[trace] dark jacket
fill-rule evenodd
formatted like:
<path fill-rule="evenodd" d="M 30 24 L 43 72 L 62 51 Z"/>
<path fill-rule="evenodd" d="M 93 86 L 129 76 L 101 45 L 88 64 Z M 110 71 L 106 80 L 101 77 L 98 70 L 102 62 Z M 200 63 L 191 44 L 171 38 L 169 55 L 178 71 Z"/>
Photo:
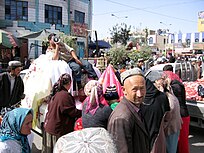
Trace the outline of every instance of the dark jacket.
<path fill-rule="evenodd" d="M 95 114 L 92 115 L 90 112 L 86 113 L 86 110 L 87 102 L 88 101 L 84 102 L 82 112 L 82 122 L 83 128 L 96 127 L 102 127 L 106 129 L 107 129 L 107 127 L 108 119 L 112 111 L 113 110 L 109 107 L 111 106 L 105 106 L 101 104 L 99 104 L 99 108 L 96 110 Z"/>
<path fill-rule="evenodd" d="M 56 93 L 52 98 L 48 105 L 48 111 L 46 115 L 44 127 L 46 132 L 48 133 L 56 136 L 59 137 L 63 135 L 73 131 L 74 129 L 74 125 L 76 118 L 81 116 L 81 111 L 77 109 L 76 110 L 74 98 L 64 89 Z"/>
<path fill-rule="evenodd" d="M 142 123 L 138 114 L 130 102 L 124 97 L 122 100 L 113 111 L 110 116 L 108 124 L 108 129 L 109 133 L 113 136 L 113 140 L 114 138 L 119 153 L 148 153 L 150 152 L 149 147 L 149 141 L 148 134 L 145 128 L 145 126 L 143 122 Z"/>
<path fill-rule="evenodd" d="M 164 93 L 159 91 L 149 79 L 146 79 L 146 94 L 145 98 L 144 103 L 141 108 L 142 111 L 142 115 L 144 119 L 146 127 L 149 133 L 150 137 L 150 145 L 152 149 L 152 147 L 158 135 L 162 119 L 167 111 L 170 111 L 170 108 L 168 98 Z"/>
<path fill-rule="evenodd" d="M 186 103 L 186 93 L 185 88 L 183 84 L 184 83 L 182 83 L 177 80 L 172 80 L 170 85 L 171 85 L 172 88 L 175 96 L 176 96 L 179 102 L 180 106 L 180 111 L 181 117 L 185 117 L 189 116 L 189 114 Z"/>
<path fill-rule="evenodd" d="M 0 110 L 2 106 L 3 107 L 7 107 L 15 104 L 19 102 L 20 102 L 23 97 L 24 89 L 24 84 L 20 76 L 16 76 L 14 85 L 12 93 L 10 93 L 10 86 L 11 86 L 9 78 L 9 73 L 5 72 L 6 73 L 1 73 L 0 76 Z"/>

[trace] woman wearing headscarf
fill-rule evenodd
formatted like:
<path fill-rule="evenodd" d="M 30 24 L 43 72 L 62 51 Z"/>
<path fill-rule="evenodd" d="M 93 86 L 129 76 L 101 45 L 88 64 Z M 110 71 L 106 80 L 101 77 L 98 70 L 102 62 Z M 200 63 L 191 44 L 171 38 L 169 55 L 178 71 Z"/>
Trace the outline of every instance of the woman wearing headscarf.
<path fill-rule="evenodd" d="M 166 113 L 170 110 L 169 102 L 167 97 L 163 92 L 159 91 L 149 79 L 146 79 L 146 95 L 144 101 L 144 103 L 141 108 L 141 112 L 143 117 L 144 117 L 144 121 L 147 129 L 149 132 L 150 143 L 150 147 L 151 153 L 166 153 L 166 147 L 164 129 L 164 117 Z"/>
<path fill-rule="evenodd" d="M 180 78 L 177 74 L 173 73 L 173 67 L 170 65 L 165 65 L 163 69 L 166 76 L 171 80 L 170 84 L 175 96 L 177 97 L 179 102 L 180 108 L 180 112 L 182 119 L 183 122 L 182 127 L 180 131 L 179 139 L 178 144 L 178 153 L 189 153 L 189 144 L 188 140 L 189 130 L 190 118 L 186 103 L 186 91 L 181 79 Z"/>
<path fill-rule="evenodd" d="M 3 119 L 0 130 L 0 152 L 3 153 L 31 153 L 31 148 L 30 148 L 28 140 L 27 135 L 31 134 L 32 125 L 33 117 L 33 113 L 32 109 L 22 108 L 16 108 L 11 111 L 7 112 L 3 118 Z"/>
<path fill-rule="evenodd" d="M 170 79 L 165 73 L 163 76 L 155 81 L 155 84 L 158 89 L 162 91 L 167 95 L 169 102 L 170 107 L 170 111 L 165 115 L 165 118 L 168 118 L 168 122 L 166 125 L 165 129 L 166 141 L 166 145 L 167 153 L 176 153 L 177 151 L 178 140 L 180 131 L 182 125 L 182 121 L 181 117 L 180 112 L 179 102 L 172 89 L 170 85 L 171 80 Z"/>
<path fill-rule="evenodd" d="M 104 101 L 102 86 L 100 85 L 98 81 L 94 80 L 90 80 L 86 85 L 85 84 L 84 91 L 87 96 L 87 97 L 84 101 L 82 111 L 82 122 L 83 128 L 96 127 L 102 127 L 106 129 L 107 129 L 107 127 L 108 119 L 112 111 L 112 110 L 107 103 L 102 103 L 107 101 Z"/>
<path fill-rule="evenodd" d="M 73 96 L 67 91 L 70 89 L 71 83 L 71 77 L 69 74 L 65 73 L 66 74 L 61 75 L 57 82 L 54 85 L 51 92 L 49 104 L 48 102 L 48 112 L 47 112 L 44 124 L 43 141 L 43 147 L 42 152 L 49 153 L 53 152 L 53 149 L 55 144 L 59 137 L 66 134 L 71 132 L 74 131 L 74 125 L 76 118 L 80 117 L 81 115 L 81 111 L 77 109 L 76 110 L 75 102 Z"/>

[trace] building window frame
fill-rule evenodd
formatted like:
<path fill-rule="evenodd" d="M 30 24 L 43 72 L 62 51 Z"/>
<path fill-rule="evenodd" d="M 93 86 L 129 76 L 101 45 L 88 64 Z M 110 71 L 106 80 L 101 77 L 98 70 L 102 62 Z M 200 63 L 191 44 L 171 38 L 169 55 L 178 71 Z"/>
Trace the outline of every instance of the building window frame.
<path fill-rule="evenodd" d="M 191 43 L 191 40 L 190 39 L 186 39 L 186 43 L 187 47 L 190 47 Z"/>
<path fill-rule="evenodd" d="M 84 24 L 85 22 L 85 13 L 83 12 L 81 12 L 77 10 L 75 10 L 74 13 L 74 19 L 75 23 L 79 23 Z"/>
<path fill-rule="evenodd" d="M 55 24 L 59 24 L 62 25 L 62 7 L 49 5 L 45 4 L 45 23 Z"/>
<path fill-rule="evenodd" d="M 197 38 L 196 37 L 195 42 L 199 42 L 199 39 Z"/>
<path fill-rule="evenodd" d="M 182 43 L 182 39 L 179 39 L 178 42 L 179 43 L 181 44 Z"/>
<path fill-rule="evenodd" d="M 149 40 L 149 44 L 153 44 L 153 37 L 150 37 Z"/>
<path fill-rule="evenodd" d="M 19 20 L 28 21 L 28 3 L 27 1 L 23 1 L 9 0 L 5 0 L 5 20 Z"/>

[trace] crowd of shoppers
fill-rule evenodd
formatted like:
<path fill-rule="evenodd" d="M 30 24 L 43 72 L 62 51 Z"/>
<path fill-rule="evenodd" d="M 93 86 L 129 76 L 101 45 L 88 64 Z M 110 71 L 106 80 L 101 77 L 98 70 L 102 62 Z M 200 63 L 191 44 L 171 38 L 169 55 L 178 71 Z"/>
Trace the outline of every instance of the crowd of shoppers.
<path fill-rule="evenodd" d="M 47 153 L 55 152 L 59 150 L 67 149 L 67 145 L 74 143 L 73 137 L 82 138 L 91 131 L 102 141 L 95 141 L 95 146 L 99 145 L 103 142 L 105 145 L 104 149 L 111 148 L 110 152 L 129 153 L 189 153 L 188 141 L 189 123 L 190 121 L 188 111 L 185 102 L 185 89 L 179 76 L 173 73 L 171 65 L 164 66 L 164 73 L 158 74 L 155 80 L 150 80 L 144 77 L 144 60 L 139 58 L 137 67 L 129 70 L 123 69 L 118 77 L 114 71 L 101 76 L 108 76 L 115 79 L 117 84 L 111 84 L 111 79 L 106 80 L 110 85 L 104 85 L 104 78 L 99 81 L 95 80 L 91 80 L 84 86 L 84 92 L 87 96 L 82 105 L 82 110 L 77 109 L 75 105 L 75 100 L 69 91 L 72 85 L 72 75 L 76 79 L 74 69 L 72 66 L 73 75 L 63 73 L 52 87 L 48 100 L 48 108 L 43 128 L 43 144 L 42 152 Z M 15 152 L 31 152 L 31 147 L 28 142 L 27 136 L 30 132 L 34 114 L 32 110 L 17 108 L 7 113 L 3 118 L 0 130 L 0 150 L 5 152 L 8 150 L 18 150 Z M 9 64 L 9 72 L 0 75 L 0 107 L 6 107 L 15 104 L 23 98 L 24 85 L 22 80 L 18 76 L 21 69 L 21 62 L 14 61 Z M 51 34 L 48 38 L 50 42 L 47 52 L 48 57 L 50 53 L 51 60 L 59 60 L 63 56 L 60 52 L 60 44 L 54 41 L 55 35 Z M 88 139 L 83 139 L 82 143 L 73 145 L 79 145 L 75 149 L 84 147 L 93 149 Z M 68 48 L 69 53 L 74 59 L 75 64 L 83 66 L 73 54 L 73 48 Z M 73 133 L 76 121 L 80 117 L 81 129 Z M 70 141 L 66 145 L 62 147 L 62 141 Z M 14 148 L 9 147 L 11 143 L 14 144 Z M 106 136 L 109 143 L 104 141 Z M 70 59 L 68 62 L 71 68 Z M 120 82 L 116 79 L 120 77 Z M 118 92 L 122 90 L 122 94 Z"/>

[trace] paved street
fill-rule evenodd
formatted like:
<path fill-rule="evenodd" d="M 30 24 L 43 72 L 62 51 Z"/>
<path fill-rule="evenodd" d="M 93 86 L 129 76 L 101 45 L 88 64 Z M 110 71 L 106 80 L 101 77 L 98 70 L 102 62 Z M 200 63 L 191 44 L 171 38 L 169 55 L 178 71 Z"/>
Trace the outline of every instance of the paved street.
<path fill-rule="evenodd" d="M 190 149 L 190 153 L 204 153 L 204 129 L 202 129 L 194 127 L 190 127 L 189 143 Z M 36 134 L 35 133 L 33 146 L 32 151 L 32 153 L 39 153 L 41 152 L 42 144 L 41 145 L 42 141 L 42 138 Z"/>
<path fill-rule="evenodd" d="M 189 141 L 190 145 L 190 153 L 204 153 L 204 129 L 194 127 L 190 127 Z"/>

